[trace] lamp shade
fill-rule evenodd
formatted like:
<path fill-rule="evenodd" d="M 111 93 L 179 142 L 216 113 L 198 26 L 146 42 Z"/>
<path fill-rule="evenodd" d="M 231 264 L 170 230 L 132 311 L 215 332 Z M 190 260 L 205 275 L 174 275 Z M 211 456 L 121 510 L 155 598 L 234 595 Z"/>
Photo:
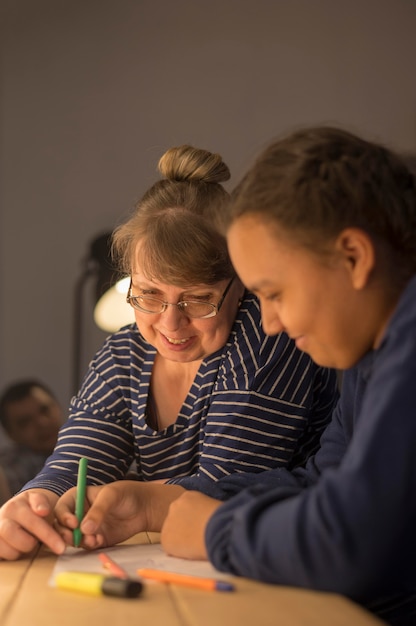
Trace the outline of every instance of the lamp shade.
<path fill-rule="evenodd" d="M 126 297 L 129 285 L 129 278 L 122 278 L 112 262 L 111 255 L 111 233 L 106 233 L 99 236 L 92 242 L 90 250 L 90 258 L 94 261 L 96 269 L 95 304 L 93 316 L 96 324 L 99 328 L 107 332 L 114 332 L 124 325 L 132 323 L 135 321 L 133 310 L 126 300 Z"/>
<path fill-rule="evenodd" d="M 94 310 L 94 321 L 99 328 L 107 332 L 114 332 L 124 325 L 132 323 L 135 321 L 133 309 L 126 301 L 126 297 L 130 282 L 130 278 L 128 277 L 118 281 L 106 291 L 105 291 L 96 304 Z"/>
<path fill-rule="evenodd" d="M 77 280 L 74 287 L 73 348 L 72 382 L 74 395 L 76 394 L 81 384 L 85 364 L 84 359 L 85 345 L 89 330 L 86 326 L 86 322 L 93 318 L 96 325 L 101 329 L 109 333 L 115 332 L 123 326 L 135 321 L 133 310 L 126 300 L 129 278 L 121 281 L 122 277 L 113 264 L 111 254 L 111 233 L 108 232 L 98 236 L 90 243 L 88 255 L 83 259 L 82 271 Z M 85 299 L 85 287 L 90 284 L 93 286 L 93 316 Z"/>

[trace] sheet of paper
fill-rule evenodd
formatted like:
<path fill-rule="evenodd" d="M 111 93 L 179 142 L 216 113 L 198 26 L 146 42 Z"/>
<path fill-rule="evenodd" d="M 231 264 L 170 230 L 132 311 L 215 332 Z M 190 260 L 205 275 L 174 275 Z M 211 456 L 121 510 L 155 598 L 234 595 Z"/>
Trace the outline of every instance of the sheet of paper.
<path fill-rule="evenodd" d="M 137 568 L 153 568 L 192 575 L 210 577 L 226 580 L 227 576 L 214 568 L 208 561 L 194 561 L 172 557 L 165 554 L 160 544 L 149 544 L 134 545 L 129 544 L 112 547 L 103 550 L 132 577 L 137 577 Z M 76 548 L 68 547 L 63 555 L 58 557 L 49 582 L 50 586 L 54 586 L 55 577 L 59 572 L 68 571 L 77 571 L 108 574 L 98 556 L 100 550 L 91 552 Z"/>

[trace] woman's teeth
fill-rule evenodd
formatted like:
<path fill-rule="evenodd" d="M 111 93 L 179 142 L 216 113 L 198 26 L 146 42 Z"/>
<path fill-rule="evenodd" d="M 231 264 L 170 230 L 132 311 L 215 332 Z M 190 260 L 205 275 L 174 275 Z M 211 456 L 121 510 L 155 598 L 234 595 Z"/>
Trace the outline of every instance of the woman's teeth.
<path fill-rule="evenodd" d="M 169 343 L 176 345 L 182 344 L 188 341 L 188 339 L 174 339 L 167 337 L 166 338 Z"/>

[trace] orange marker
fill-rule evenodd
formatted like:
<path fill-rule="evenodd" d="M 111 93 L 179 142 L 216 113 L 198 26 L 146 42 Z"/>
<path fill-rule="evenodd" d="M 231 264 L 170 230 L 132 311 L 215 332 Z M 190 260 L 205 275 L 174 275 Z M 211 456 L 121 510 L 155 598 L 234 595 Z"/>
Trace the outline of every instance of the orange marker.
<path fill-rule="evenodd" d="M 234 587 L 230 582 L 182 574 L 155 569 L 143 568 L 136 571 L 143 578 L 149 579 L 166 583 L 171 583 L 204 590 L 219 591 L 233 591 Z"/>
<path fill-rule="evenodd" d="M 103 566 L 107 569 L 115 576 L 122 579 L 128 579 L 129 577 L 128 573 L 120 566 L 107 555 L 107 554 L 103 552 L 98 554 L 99 558 L 103 564 Z"/>

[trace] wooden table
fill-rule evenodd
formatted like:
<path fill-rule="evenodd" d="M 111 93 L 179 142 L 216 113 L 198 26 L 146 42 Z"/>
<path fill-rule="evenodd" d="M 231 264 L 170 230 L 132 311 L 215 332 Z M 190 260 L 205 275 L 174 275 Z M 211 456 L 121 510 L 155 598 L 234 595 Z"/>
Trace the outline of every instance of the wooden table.
<path fill-rule="evenodd" d="M 235 578 L 236 591 L 232 593 L 210 592 L 165 584 L 149 584 L 139 599 L 125 599 L 90 596 L 49 587 L 48 583 L 57 557 L 45 549 L 41 549 L 35 557 L 12 562 L 0 562 L 0 626 L 221 626 L 380 626 L 384 623 L 350 601 L 337 595 L 263 584 L 241 578 Z M 128 543 L 157 543 L 160 536 L 152 533 L 140 533 Z"/>

